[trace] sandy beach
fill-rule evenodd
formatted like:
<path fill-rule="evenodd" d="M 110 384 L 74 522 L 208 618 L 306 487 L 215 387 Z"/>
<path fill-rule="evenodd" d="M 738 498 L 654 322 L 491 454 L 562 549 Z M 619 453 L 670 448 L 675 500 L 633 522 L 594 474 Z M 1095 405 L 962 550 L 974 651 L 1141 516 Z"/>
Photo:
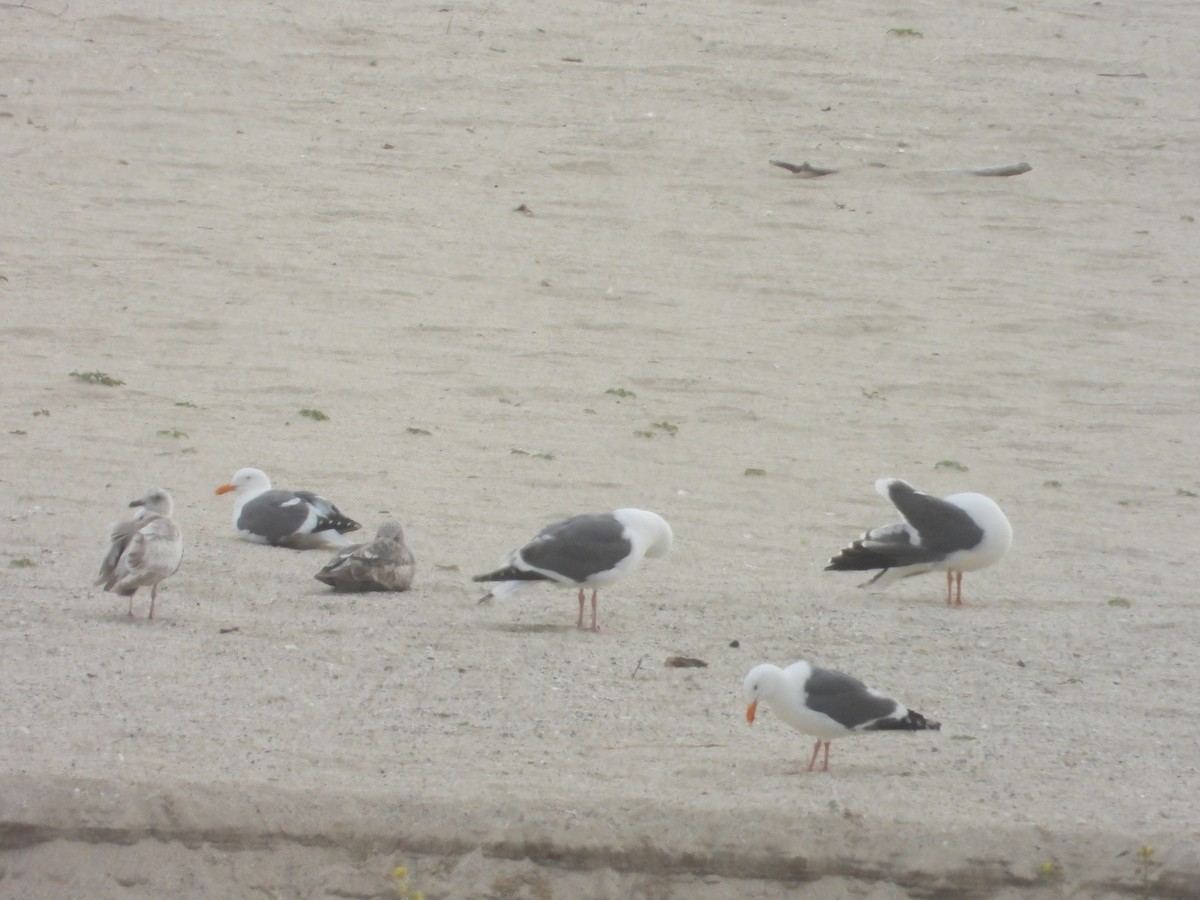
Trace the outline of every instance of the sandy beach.
<path fill-rule="evenodd" d="M 1193 558 L 1200 524 L 1197 268 L 1200 7 L 1193 3 L 964 4 L 517 2 L 272 4 L 33 1 L 0 4 L 0 329 L 7 358 L 0 480 L 0 898 L 300 897 L 553 898 L 1200 898 L 1200 652 Z M 983 491 L 1004 507 L 1016 535 L 1008 557 L 963 581 L 971 609 L 947 609 L 939 573 L 871 593 L 823 565 L 849 539 L 896 516 L 872 482 L 898 475 L 931 494 Z M 330 498 L 370 536 L 385 518 L 401 522 L 418 564 L 412 591 L 347 597 L 313 580 L 331 554 L 255 546 L 234 536 L 231 500 L 213 492 L 244 465 Z M 556 517 L 627 506 L 656 510 L 674 527 L 675 549 L 601 594 L 602 634 L 576 630 L 574 591 L 541 586 L 493 604 L 471 580 Z M 941 732 L 870 734 L 834 742 L 830 774 L 802 773 L 812 743 L 767 712 L 747 727 L 740 682 L 754 664 L 802 659 L 854 674 L 944 724 Z M 171 491 L 184 540 L 184 564 L 160 589 L 154 621 L 92 585 L 111 523 L 154 484 Z M 1012 177 L 978 177 L 969 170 L 1026 162 L 1031 171 Z M 803 179 L 769 160 L 837 170 Z M 704 659 L 707 668 L 666 668 L 672 654 Z"/>

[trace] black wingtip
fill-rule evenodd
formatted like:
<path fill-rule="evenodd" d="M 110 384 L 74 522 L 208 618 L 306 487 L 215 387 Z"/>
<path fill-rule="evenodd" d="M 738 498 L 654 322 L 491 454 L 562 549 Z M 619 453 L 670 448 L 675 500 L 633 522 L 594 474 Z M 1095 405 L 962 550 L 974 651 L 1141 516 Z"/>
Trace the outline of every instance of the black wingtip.
<path fill-rule="evenodd" d="M 894 565 L 894 561 L 876 550 L 865 547 L 861 541 L 856 541 L 830 560 L 824 571 L 867 571 L 877 569 L 885 569 Z"/>
<path fill-rule="evenodd" d="M 887 718 L 881 719 L 869 726 L 867 730 L 905 730 L 909 731 L 932 730 L 941 730 L 941 723 L 930 720 L 916 711 L 908 710 L 906 715 L 902 718 Z"/>

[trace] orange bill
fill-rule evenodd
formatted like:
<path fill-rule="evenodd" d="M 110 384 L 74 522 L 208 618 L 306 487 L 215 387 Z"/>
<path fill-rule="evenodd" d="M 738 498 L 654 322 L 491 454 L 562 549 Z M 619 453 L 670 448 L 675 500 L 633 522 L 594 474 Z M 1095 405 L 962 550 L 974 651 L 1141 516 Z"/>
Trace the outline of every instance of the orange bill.
<path fill-rule="evenodd" d="M 747 705 L 746 715 L 746 719 L 749 724 L 753 724 L 755 720 L 757 704 L 757 700 Z"/>
<path fill-rule="evenodd" d="M 215 492 L 218 495 L 220 495 L 236 490 L 235 486 L 231 484 L 227 483 L 218 487 Z"/>

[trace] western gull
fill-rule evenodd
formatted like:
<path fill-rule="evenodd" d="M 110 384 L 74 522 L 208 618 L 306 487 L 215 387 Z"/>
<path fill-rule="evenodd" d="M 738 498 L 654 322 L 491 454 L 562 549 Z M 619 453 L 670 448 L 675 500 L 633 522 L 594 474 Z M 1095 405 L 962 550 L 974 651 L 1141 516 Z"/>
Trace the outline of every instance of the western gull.
<path fill-rule="evenodd" d="M 532 581 L 550 581 L 564 585 L 579 586 L 577 627 L 583 629 L 585 587 L 591 587 L 591 631 L 599 631 L 597 612 L 598 587 L 613 583 L 639 566 L 645 558 L 665 557 L 672 547 L 673 533 L 668 523 L 656 513 L 636 508 L 622 508 L 611 512 L 579 515 L 546 526 L 534 538 L 511 554 L 506 565 L 497 570 L 474 578 L 475 582 L 501 582 L 478 602 L 508 596 Z"/>
<path fill-rule="evenodd" d="M 151 601 L 148 618 L 153 619 L 158 584 L 178 570 L 182 557 L 182 534 L 172 519 L 173 501 L 169 493 L 160 488 L 153 488 L 143 496 L 130 502 L 129 507 L 139 509 L 132 519 L 111 525 L 109 550 L 103 560 L 95 584 L 103 586 L 103 590 L 129 597 L 129 615 L 133 616 L 133 598 L 141 587 L 151 588 Z"/>
<path fill-rule="evenodd" d="M 828 771 L 830 740 L 858 732 L 884 730 L 940 730 L 940 723 L 931 721 L 846 674 L 816 667 L 805 661 L 798 661 L 782 669 L 770 663 L 759 664 L 749 672 L 743 683 L 743 694 L 747 703 L 746 718 L 749 725 L 754 723 L 759 700 L 765 701 L 781 720 L 800 732 L 817 738 L 807 771 L 814 771 L 818 751 L 825 746 L 821 771 Z"/>
<path fill-rule="evenodd" d="M 217 495 L 236 491 L 233 515 L 234 527 L 242 538 L 248 541 L 302 550 L 330 546 L 344 547 L 352 543 L 343 534 L 359 529 L 361 525 L 346 516 L 329 500 L 308 491 L 272 490 L 269 477 L 257 468 L 242 468 L 226 483 L 216 489 Z"/>
<path fill-rule="evenodd" d="M 876 490 L 893 503 L 906 521 L 879 527 L 865 533 L 829 561 L 825 571 L 849 571 L 882 570 L 859 587 L 875 586 L 882 588 L 899 579 L 932 571 L 946 571 L 947 605 L 962 606 L 962 573 L 983 568 L 1001 560 L 1012 544 L 1012 529 L 1009 520 L 993 500 L 981 494 L 971 492 L 954 494 L 941 499 L 919 491 L 899 478 L 880 478 L 875 483 Z"/>
<path fill-rule="evenodd" d="M 379 525 L 373 542 L 353 544 L 343 549 L 313 577 L 338 590 L 345 591 L 406 591 L 411 587 L 415 570 L 415 559 L 404 541 L 403 529 L 398 523 L 389 521 Z"/>

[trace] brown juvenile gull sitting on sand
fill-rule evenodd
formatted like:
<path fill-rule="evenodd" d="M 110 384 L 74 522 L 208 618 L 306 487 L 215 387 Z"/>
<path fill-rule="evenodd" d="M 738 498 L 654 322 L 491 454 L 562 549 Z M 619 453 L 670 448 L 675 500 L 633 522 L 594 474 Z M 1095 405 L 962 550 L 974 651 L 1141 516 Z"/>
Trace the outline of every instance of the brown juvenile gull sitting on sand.
<path fill-rule="evenodd" d="M 172 520 L 173 500 L 165 490 L 154 488 L 142 497 L 132 501 L 128 506 L 139 508 L 133 519 L 115 524 L 111 527 L 109 549 L 101 565 L 96 584 L 103 585 L 104 590 L 129 597 L 129 615 L 133 616 L 133 598 L 139 588 L 151 587 L 151 601 L 148 618 L 153 619 L 158 585 L 177 570 L 182 558 L 182 536 L 179 528 Z"/>
<path fill-rule="evenodd" d="M 880 730 L 940 730 L 940 723 L 930 721 L 920 714 L 870 688 L 851 676 L 835 671 L 818 668 L 805 661 L 798 661 L 783 669 L 768 663 L 758 665 L 749 672 L 744 681 L 743 693 L 748 705 L 746 712 L 747 723 L 754 724 L 758 701 L 763 699 L 782 721 L 801 732 L 817 738 L 807 770 L 813 772 L 819 749 L 824 745 L 824 756 L 821 771 L 828 771 L 829 747 L 832 739 L 858 732 Z"/>
<path fill-rule="evenodd" d="M 867 532 L 829 561 L 825 571 L 860 571 L 878 569 L 882 570 L 861 587 L 876 586 L 882 588 L 898 579 L 931 571 L 946 571 L 947 604 L 962 606 L 962 577 L 964 572 L 978 570 L 997 562 L 1006 554 L 1012 544 L 1012 528 L 1005 514 L 993 500 L 979 493 L 959 493 L 940 499 L 916 490 L 899 478 L 880 478 L 875 484 L 877 492 L 892 501 L 906 522 L 879 527 Z"/>
<path fill-rule="evenodd" d="M 411 587 L 415 570 L 415 559 L 405 543 L 402 527 L 397 523 L 388 521 L 378 527 L 375 540 L 369 543 L 354 544 L 343 549 L 313 577 L 341 591 L 406 591 Z"/>
<path fill-rule="evenodd" d="M 360 529 L 360 525 L 343 514 L 329 500 L 307 491 L 272 490 L 269 477 L 257 468 L 242 468 L 229 481 L 216 489 L 217 495 L 236 491 L 233 519 L 235 529 L 244 540 L 302 550 L 329 546 L 344 547 L 351 543 L 344 533 Z"/>
<path fill-rule="evenodd" d="M 579 587 L 577 628 L 583 629 L 585 586 L 591 586 L 591 631 L 599 631 L 597 616 L 598 587 L 613 583 L 639 566 L 645 558 L 665 557 L 673 544 L 673 533 L 667 522 L 656 513 L 634 508 L 624 508 L 602 514 L 583 514 L 546 526 L 534 538 L 511 554 L 508 563 L 500 569 L 474 578 L 476 582 L 502 582 L 479 601 L 508 596 L 531 581 L 547 581 Z"/>

